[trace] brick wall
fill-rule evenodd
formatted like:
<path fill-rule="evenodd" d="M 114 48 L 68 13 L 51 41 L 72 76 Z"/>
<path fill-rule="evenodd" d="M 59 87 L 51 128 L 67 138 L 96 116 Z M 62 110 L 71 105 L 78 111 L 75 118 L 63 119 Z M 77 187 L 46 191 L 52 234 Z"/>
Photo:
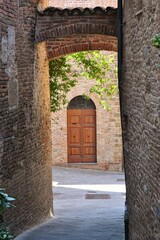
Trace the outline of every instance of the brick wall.
<path fill-rule="evenodd" d="M 75 9 L 71 11 L 69 9 L 64 11 L 62 10 L 58 10 L 53 8 L 49 8 L 44 11 L 38 13 L 37 19 L 36 30 L 36 41 L 37 43 L 50 40 L 54 42 L 56 39 L 69 37 L 73 35 L 78 35 L 94 34 L 98 35 L 98 34 L 111 36 L 113 37 L 117 37 L 117 11 L 109 8 L 106 11 L 100 8 L 98 8 L 94 11 L 91 10 Z"/>
<path fill-rule="evenodd" d="M 38 223 L 50 216 L 50 212 L 52 208 L 51 177 L 51 150 L 50 139 L 50 127 L 48 69 L 46 59 L 45 48 L 42 44 L 35 49 L 34 44 L 36 16 L 36 8 L 28 1 L 17 1 L 6 0 L 0 2 L 0 74 L 1 78 L 0 91 L 0 143 L 1 187 L 4 187 L 9 194 L 16 197 L 16 208 L 9 210 L 5 218 L 7 223 L 16 234 L 25 229 Z M 41 57 L 37 52 L 42 52 Z M 34 65 L 37 69 L 35 72 Z"/>
<path fill-rule="evenodd" d="M 118 51 L 117 46 L 117 37 L 110 36 L 106 35 L 90 34 L 81 34 L 77 35 L 73 34 L 73 35 L 65 37 L 66 38 L 57 38 L 53 41 L 47 41 L 47 51 L 48 59 L 52 59 L 58 57 L 68 54 L 81 51 L 98 50 L 105 50 L 117 52 Z"/>
<path fill-rule="evenodd" d="M 119 99 L 118 95 L 111 98 L 108 102 L 111 108 L 109 112 L 103 109 L 99 102 L 98 97 L 92 93 L 91 98 L 94 102 L 96 106 L 96 110 L 97 128 L 96 130 L 97 134 L 97 165 L 85 164 L 78 165 L 72 164 L 72 166 L 78 166 L 88 168 L 97 168 L 112 171 L 122 171 L 122 150 L 121 131 L 120 116 L 119 103 Z M 52 161 L 53 165 L 66 166 L 67 164 L 67 111 L 65 107 L 64 109 L 52 114 L 52 145 L 53 143 L 52 152 L 53 150 L 52 157 Z M 90 87 L 94 84 L 94 81 L 87 81 L 84 77 L 80 77 L 76 86 L 69 92 L 67 96 L 67 100 L 69 101 L 76 96 L 81 95 L 85 93 L 90 95 L 89 92 Z M 117 81 L 117 79 L 113 79 L 114 74 L 110 75 L 110 76 L 115 84 Z M 106 54 L 111 54 L 111 52 L 106 52 Z M 115 52 L 115 61 L 117 54 Z M 109 77 L 109 74 L 108 75 L 105 77 Z M 116 66 L 118 64 L 115 62 Z"/>
<path fill-rule="evenodd" d="M 160 33 L 160 4 L 159 0 L 152 1 L 143 1 L 142 8 L 141 10 L 136 1 L 125 1 L 124 24 L 124 63 L 123 67 L 124 71 L 123 96 L 123 111 L 125 122 L 125 142 L 124 147 L 125 147 L 127 195 L 129 215 L 129 224 L 130 240 L 148 240 L 152 239 L 156 240 L 160 240 L 160 164 L 160 91 L 160 71 L 159 67 L 160 57 L 160 51 L 151 45 L 151 39 L 156 33 Z"/>
<path fill-rule="evenodd" d="M 105 7 L 109 6 L 113 7 L 117 7 L 117 1 L 115 0 L 92 0 L 88 1 L 84 0 L 58 0 L 60 1 L 54 0 L 50 0 L 49 3 L 50 6 L 65 8 L 69 7 L 73 8 L 78 7 L 91 7 L 91 8 L 99 6 Z"/>

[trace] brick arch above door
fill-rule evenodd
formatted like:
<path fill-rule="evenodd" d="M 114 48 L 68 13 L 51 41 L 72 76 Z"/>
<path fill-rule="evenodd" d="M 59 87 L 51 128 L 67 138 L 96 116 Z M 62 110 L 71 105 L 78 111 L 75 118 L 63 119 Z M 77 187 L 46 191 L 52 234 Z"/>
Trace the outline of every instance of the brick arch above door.
<path fill-rule="evenodd" d="M 50 40 L 46 42 L 48 60 L 51 60 L 55 58 L 61 57 L 61 56 L 77 52 L 83 51 L 102 50 L 118 52 L 117 45 L 117 37 L 110 36 L 106 35 L 102 35 L 94 34 L 96 35 L 88 34 L 83 34 L 81 35 L 71 35 L 66 38 L 57 38 L 54 40 L 50 41 Z"/>

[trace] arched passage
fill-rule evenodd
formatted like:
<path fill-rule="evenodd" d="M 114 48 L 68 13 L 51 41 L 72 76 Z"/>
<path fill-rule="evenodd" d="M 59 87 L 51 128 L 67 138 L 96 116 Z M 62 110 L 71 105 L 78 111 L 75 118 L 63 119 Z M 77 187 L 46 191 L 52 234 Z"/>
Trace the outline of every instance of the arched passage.
<path fill-rule="evenodd" d="M 62 56 L 72 53 L 81 51 L 100 50 L 112 51 L 117 52 L 117 13 L 116 9 L 110 7 L 105 9 L 98 7 L 92 9 L 86 8 L 82 9 L 78 8 L 71 9 L 63 9 L 53 8 L 49 7 L 44 11 L 39 13 L 37 18 L 36 35 L 36 43 L 40 44 L 45 41 L 46 46 L 47 56 L 49 61 Z M 103 167 L 108 169 L 108 165 L 102 163 Z M 118 158 L 121 159 L 121 157 Z"/>
<path fill-rule="evenodd" d="M 38 13 L 36 28 L 36 34 L 35 39 L 36 43 L 46 42 L 47 55 L 49 60 L 68 54 L 81 51 L 98 50 L 117 51 L 117 13 L 116 9 L 109 7 L 105 9 L 100 7 L 97 7 L 93 9 L 86 8 L 62 9 L 50 7 L 43 11 Z"/>
<path fill-rule="evenodd" d="M 16 36 L 14 44 L 18 48 L 17 56 L 11 51 L 10 55 L 12 60 L 8 62 L 12 64 L 18 59 L 17 71 L 14 75 L 18 74 L 19 94 L 19 104 L 16 109 L 4 109 L 12 115 L 12 122 L 10 124 L 12 131 L 5 132 L 7 141 L 12 141 L 8 145 L 13 151 L 8 155 L 4 155 L 3 165 L 6 169 L 5 159 L 13 158 L 13 163 L 16 159 L 16 164 L 6 171 L 4 176 L 10 176 L 5 182 L 5 186 L 9 186 L 9 190 L 14 186 L 16 190 L 16 196 L 19 207 L 14 209 L 14 212 L 9 222 L 12 228 L 19 232 L 42 221 L 50 216 L 50 210 L 52 210 L 51 167 L 51 142 L 49 96 L 49 87 L 48 60 L 52 59 L 56 57 L 78 51 L 100 49 L 106 50 L 116 49 L 116 39 L 117 33 L 116 20 L 117 22 L 116 10 L 111 8 L 105 9 L 98 8 L 81 10 L 77 9 L 63 11 L 51 8 L 44 11 L 35 13 L 34 5 L 29 14 L 25 9 L 28 4 L 21 0 L 20 12 L 16 12 L 16 16 L 21 16 L 19 32 L 16 29 Z M 35 3 L 39 3 L 38 10 L 41 11 L 46 5 L 47 1 L 33 1 Z M 13 27 L 5 30 L 14 37 Z M 13 139 L 8 138 L 13 132 Z M 20 181 L 22 185 L 16 188 Z M 15 116 L 21 116 L 17 118 L 15 124 Z M 9 94 L 14 93 L 14 91 L 10 91 Z M 24 217 L 29 214 L 29 218 Z M 10 49 L 13 48 L 11 43 Z M 6 61 L 7 57 L 2 60 Z M 6 40 L 6 35 L 3 39 Z"/>

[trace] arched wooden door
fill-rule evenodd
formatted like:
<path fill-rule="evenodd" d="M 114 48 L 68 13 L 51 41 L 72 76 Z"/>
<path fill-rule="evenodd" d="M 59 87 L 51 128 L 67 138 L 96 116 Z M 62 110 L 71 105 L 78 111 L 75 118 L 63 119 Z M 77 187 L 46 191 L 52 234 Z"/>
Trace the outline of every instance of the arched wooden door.
<path fill-rule="evenodd" d="M 71 163 L 95 163 L 96 161 L 96 110 L 95 105 L 91 99 L 90 100 L 86 100 L 83 96 L 78 96 L 71 100 L 71 101 L 68 106 L 67 114 L 68 134 L 68 162 Z"/>

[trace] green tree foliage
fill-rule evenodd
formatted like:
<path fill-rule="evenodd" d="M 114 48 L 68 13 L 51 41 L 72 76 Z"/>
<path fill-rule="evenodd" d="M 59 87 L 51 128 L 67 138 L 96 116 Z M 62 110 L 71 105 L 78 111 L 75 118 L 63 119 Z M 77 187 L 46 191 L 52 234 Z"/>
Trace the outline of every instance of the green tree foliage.
<path fill-rule="evenodd" d="M 50 81 L 51 103 L 51 111 L 55 112 L 61 108 L 61 107 L 67 103 L 66 95 L 71 89 L 71 88 L 75 86 L 78 80 L 78 77 L 82 76 L 86 78 L 86 80 L 94 80 L 94 83 L 90 89 L 90 93 L 94 93 L 98 95 L 100 103 L 105 109 L 110 110 L 107 102 L 108 98 L 117 92 L 117 84 L 113 81 L 117 76 L 117 70 L 115 66 L 115 55 L 107 55 L 99 51 L 89 51 L 87 52 L 80 52 L 72 54 L 50 61 L 49 65 Z M 89 96 L 84 93 L 84 96 L 89 97 Z"/>
<path fill-rule="evenodd" d="M 160 33 L 158 34 L 157 34 L 153 37 L 151 41 L 152 41 L 152 45 L 157 48 L 160 48 Z M 156 64 L 157 69 L 159 69 L 160 68 L 160 64 L 158 64 L 160 63 Z"/>
<path fill-rule="evenodd" d="M 76 79 L 78 76 L 78 74 L 72 72 L 71 68 L 71 64 L 68 62 L 67 57 L 63 57 L 59 58 L 49 62 L 49 66 L 50 82 L 50 88 L 51 106 L 51 110 L 52 112 L 56 112 L 58 110 L 64 105 L 67 103 L 66 96 L 66 95 L 70 90 L 70 89 L 76 85 Z"/>
<path fill-rule="evenodd" d="M 13 240 L 14 239 L 13 235 L 11 235 L 9 230 L 2 224 L 0 224 L 0 240 Z"/>
<path fill-rule="evenodd" d="M 152 45 L 158 48 L 160 48 L 160 34 L 156 34 L 152 39 Z"/>

